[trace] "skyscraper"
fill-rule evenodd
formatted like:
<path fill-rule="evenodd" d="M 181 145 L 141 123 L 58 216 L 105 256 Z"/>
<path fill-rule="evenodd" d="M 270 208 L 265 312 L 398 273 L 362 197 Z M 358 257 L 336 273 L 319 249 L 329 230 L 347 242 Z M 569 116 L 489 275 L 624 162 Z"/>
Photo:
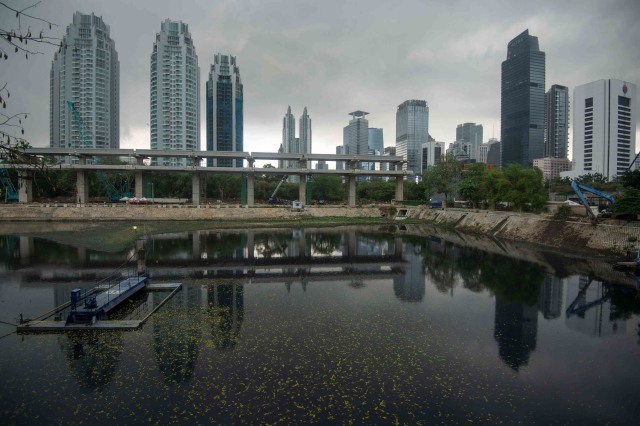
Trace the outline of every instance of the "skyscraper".
<path fill-rule="evenodd" d="M 352 155 L 368 155 L 369 151 L 368 138 L 368 120 L 364 117 L 370 113 L 358 110 L 351 113 L 352 119 L 344 129 L 343 136 L 344 139 L 345 153 Z"/>
<path fill-rule="evenodd" d="M 305 106 L 303 112 L 299 119 L 299 153 L 312 153 L 312 121 Z"/>
<path fill-rule="evenodd" d="M 200 150 L 200 85 L 198 59 L 187 24 L 180 21 L 173 21 L 166 19 L 161 25 L 161 30 L 156 36 L 151 57 L 150 100 L 150 115 L 151 149 L 158 150 Z M 166 165 L 186 165 L 186 160 L 173 157 L 160 157 L 151 160 L 153 164 Z"/>
<path fill-rule="evenodd" d="M 295 120 L 289 105 L 283 120 L 281 152 L 285 153 L 306 154 L 311 153 L 312 141 L 312 132 L 311 119 L 305 106 L 302 114 L 299 119 L 299 137 L 295 137 L 296 132 L 295 127 Z M 279 168 L 299 168 L 298 161 L 284 160 L 279 160 Z M 290 182 L 298 182 L 300 178 L 296 175 L 288 177 Z"/>
<path fill-rule="evenodd" d="M 236 62 L 236 57 L 219 53 L 214 55 L 214 62 L 211 66 L 209 78 L 206 84 L 206 123 L 207 151 L 230 151 L 243 152 L 243 85 L 241 80 L 239 68 Z M 233 160 L 229 159 L 208 159 L 207 166 L 232 167 L 242 167 L 242 159 Z"/>
<path fill-rule="evenodd" d="M 374 155 L 383 155 L 384 151 L 383 128 L 368 128 L 368 141 L 369 149 L 374 151 Z"/>
<path fill-rule="evenodd" d="M 465 123 L 463 124 L 459 124 L 456 129 L 456 141 L 461 141 L 472 144 L 471 149 L 469 153 L 470 159 L 476 160 L 478 157 L 478 152 L 479 148 L 483 141 L 483 128 L 481 124 L 469 123 Z"/>
<path fill-rule="evenodd" d="M 296 152 L 296 148 L 295 146 L 296 142 L 295 133 L 295 118 L 291 112 L 291 108 L 292 107 L 288 106 L 287 112 L 283 118 L 282 137 L 282 153 L 287 153 Z M 291 162 L 284 160 L 279 160 L 279 168 L 289 168 Z"/>
<path fill-rule="evenodd" d="M 544 135 L 545 157 L 563 158 L 567 158 L 568 148 L 569 101 L 568 88 L 560 85 L 553 85 L 545 95 L 545 112 Z"/>
<path fill-rule="evenodd" d="M 55 53 L 50 73 L 50 147 L 55 148 L 119 148 L 119 62 L 114 42 L 110 37 L 110 30 L 101 17 L 76 12 L 63 38 L 60 49 Z"/>
<path fill-rule="evenodd" d="M 622 174 L 629 168 L 635 156 L 637 111 L 636 85 L 615 79 L 597 81 L 576 87 L 574 91 L 573 148 L 574 171 L 589 173 L 600 173 L 610 179 Z"/>
<path fill-rule="evenodd" d="M 545 53 L 539 50 L 538 40 L 526 30 L 508 43 L 507 59 L 502 64 L 501 89 L 501 166 L 504 167 L 510 163 L 515 163 L 527 167 L 531 166 L 534 159 L 542 157 L 544 153 L 544 105 L 545 83 Z"/>
<path fill-rule="evenodd" d="M 403 166 L 403 170 L 411 170 L 416 177 L 422 173 L 422 153 L 423 143 L 428 142 L 428 123 L 429 109 L 426 100 L 408 100 L 398 106 L 396 116 L 396 155 L 401 156 L 406 162 Z"/>

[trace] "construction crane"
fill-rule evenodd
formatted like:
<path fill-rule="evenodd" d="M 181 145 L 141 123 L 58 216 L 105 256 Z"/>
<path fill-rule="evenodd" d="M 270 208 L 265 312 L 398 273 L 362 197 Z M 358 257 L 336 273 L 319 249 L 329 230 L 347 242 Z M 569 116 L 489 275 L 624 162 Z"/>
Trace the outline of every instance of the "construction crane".
<path fill-rule="evenodd" d="M 615 198 L 610 194 L 606 192 L 596 189 L 587 185 L 580 183 L 575 180 L 572 180 L 571 185 L 572 188 L 582 203 L 585 207 L 588 213 L 592 220 L 596 220 L 596 216 L 591 209 L 588 202 L 584 196 L 583 191 L 591 193 L 599 197 L 605 198 L 608 202 L 607 210 L 611 210 L 615 202 Z"/>
<path fill-rule="evenodd" d="M 0 169 L 0 183 L 2 187 L 2 192 L 1 196 L 5 202 L 16 202 L 19 200 L 19 196 L 18 192 L 12 182 L 6 169 Z"/>
<path fill-rule="evenodd" d="M 287 181 L 288 177 L 288 175 L 284 175 L 269 198 L 268 201 L 269 204 L 277 204 L 277 200 L 276 195 L 280 188 L 283 183 Z"/>
<path fill-rule="evenodd" d="M 126 191 L 128 188 L 128 181 L 124 183 L 124 188 L 117 189 L 107 177 L 105 173 L 98 171 L 96 177 L 107 193 L 108 198 L 113 202 L 117 202 L 124 197 L 132 197 L 131 193 Z M 82 145 L 81 148 L 89 148 L 94 147 L 86 130 L 82 120 L 73 102 L 67 100 L 67 104 L 72 116 L 73 121 L 77 128 L 80 134 L 80 141 Z"/>

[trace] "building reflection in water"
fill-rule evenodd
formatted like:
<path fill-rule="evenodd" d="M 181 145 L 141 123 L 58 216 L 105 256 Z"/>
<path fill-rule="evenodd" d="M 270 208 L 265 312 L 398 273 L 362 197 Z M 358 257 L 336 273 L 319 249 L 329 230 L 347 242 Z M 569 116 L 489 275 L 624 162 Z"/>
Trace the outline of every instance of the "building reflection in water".
<path fill-rule="evenodd" d="M 201 307 L 203 303 L 202 290 L 200 286 L 184 285 L 182 290 L 172 297 L 163 308 L 163 312 L 153 319 L 153 343 L 156 363 L 166 383 L 183 383 L 191 379 L 202 344 L 202 327 L 203 315 Z M 166 296 L 166 293 L 153 293 L 153 303 L 156 307 Z"/>
<path fill-rule="evenodd" d="M 70 374 L 82 388 L 97 389 L 105 386 L 114 378 L 124 346 L 123 331 L 114 331 L 98 330 L 100 331 L 75 332 L 63 334 L 58 337 L 60 347 L 65 356 Z"/>
<path fill-rule="evenodd" d="M 526 306 L 521 303 L 513 303 L 496 294 L 495 303 L 494 337 L 498 344 L 499 354 L 500 358 L 510 367 L 515 371 L 519 370 L 521 366 L 529 364 L 528 363 L 531 352 L 535 350 L 537 338 L 537 306 Z"/>
<path fill-rule="evenodd" d="M 562 279 L 558 277 L 550 275 L 546 275 L 541 287 L 538 308 L 543 315 L 545 319 L 556 319 L 560 317 L 562 312 L 563 294 L 563 290 L 564 284 Z"/>
<path fill-rule="evenodd" d="M 221 283 L 207 286 L 207 295 L 209 322 L 210 322 L 213 341 L 216 348 L 220 350 L 233 349 L 238 341 L 241 328 L 244 316 L 244 288 L 243 284 L 235 283 Z"/>
<path fill-rule="evenodd" d="M 393 286 L 395 295 L 399 300 L 411 302 L 418 302 L 422 301 L 425 295 L 426 288 L 425 279 L 425 269 L 423 265 L 423 256 L 421 247 L 412 243 L 403 243 L 401 238 L 396 238 L 395 241 L 396 246 L 401 248 L 404 258 L 409 264 L 402 273 L 393 279 Z"/>

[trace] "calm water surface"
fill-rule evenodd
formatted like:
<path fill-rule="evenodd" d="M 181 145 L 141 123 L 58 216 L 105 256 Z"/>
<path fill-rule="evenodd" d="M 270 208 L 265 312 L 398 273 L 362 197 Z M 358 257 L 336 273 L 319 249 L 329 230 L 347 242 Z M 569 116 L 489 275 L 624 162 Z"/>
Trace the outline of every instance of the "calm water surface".
<path fill-rule="evenodd" d="M 357 230 L 293 230 L 168 234 L 149 237 L 145 243 L 152 282 L 182 282 L 185 287 L 138 331 L 17 335 L 11 325 L 20 314 L 33 318 L 67 301 L 72 287 L 92 288 L 96 280 L 116 270 L 132 252 L 107 253 L 26 237 L 0 237 L 0 357 L 0 419 L 2 424 L 271 423 L 460 424 L 465 423 L 636 424 L 640 414 L 638 391 L 640 383 L 640 303 L 633 287 L 617 287 L 585 275 L 557 276 L 542 265 L 454 245 L 439 238 L 398 235 L 382 228 Z M 135 300 L 129 309 L 143 309 L 158 303 L 165 295 L 151 293 Z"/>

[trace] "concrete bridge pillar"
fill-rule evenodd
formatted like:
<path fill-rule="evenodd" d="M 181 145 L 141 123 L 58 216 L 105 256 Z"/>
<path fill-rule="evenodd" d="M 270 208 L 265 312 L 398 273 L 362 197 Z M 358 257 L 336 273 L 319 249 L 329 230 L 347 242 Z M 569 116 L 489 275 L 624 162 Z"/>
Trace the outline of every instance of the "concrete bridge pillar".
<path fill-rule="evenodd" d="M 348 205 L 351 206 L 355 206 L 356 204 L 356 176 L 354 175 L 349 175 L 348 178 L 348 187 L 349 185 L 348 194 Z"/>
<path fill-rule="evenodd" d="M 76 203 L 81 204 L 87 203 L 89 200 L 89 187 L 87 179 L 87 172 L 83 170 L 78 170 L 76 174 L 76 181 L 77 179 L 76 187 L 77 191 L 76 196 Z"/>
<path fill-rule="evenodd" d="M 135 191 L 134 197 L 139 198 L 144 197 L 144 179 L 142 175 L 142 170 L 136 170 L 134 175 L 135 185 L 134 193 Z M 136 163 L 138 166 L 142 166 L 142 158 L 136 158 Z"/>
<path fill-rule="evenodd" d="M 247 206 L 253 206 L 255 201 L 254 198 L 254 173 L 247 173 Z"/>
<path fill-rule="evenodd" d="M 395 200 L 398 201 L 403 201 L 403 197 L 404 181 L 403 176 L 396 176 L 396 181 Z"/>
<path fill-rule="evenodd" d="M 33 198 L 32 185 L 33 182 L 31 173 L 28 171 L 19 171 L 19 177 L 18 181 L 19 191 L 19 196 L 18 201 L 21 203 L 31 203 Z"/>
<path fill-rule="evenodd" d="M 135 178 L 135 192 L 134 196 L 137 198 L 141 198 L 144 197 L 143 173 L 143 172 L 139 170 L 135 172 L 134 180 Z"/>
<path fill-rule="evenodd" d="M 192 204 L 195 205 L 200 205 L 201 195 L 201 174 L 199 173 L 193 173 L 192 176 Z"/>
<path fill-rule="evenodd" d="M 298 200 L 304 204 L 305 202 L 306 204 L 306 193 L 307 175 L 305 174 L 301 174 L 300 176 L 299 189 L 299 195 Z"/>

